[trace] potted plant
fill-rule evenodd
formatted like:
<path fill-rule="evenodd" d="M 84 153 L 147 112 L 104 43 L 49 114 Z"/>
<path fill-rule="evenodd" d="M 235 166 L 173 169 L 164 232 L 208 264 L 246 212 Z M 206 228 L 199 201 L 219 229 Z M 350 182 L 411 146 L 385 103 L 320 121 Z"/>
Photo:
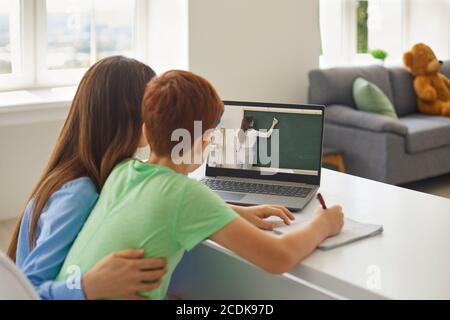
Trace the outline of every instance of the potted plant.
<path fill-rule="evenodd" d="M 385 50 L 379 49 L 375 49 L 377 50 L 371 50 L 370 53 L 371 54 L 373 58 L 377 59 L 383 66 L 385 61 L 388 56 L 388 54 Z"/>

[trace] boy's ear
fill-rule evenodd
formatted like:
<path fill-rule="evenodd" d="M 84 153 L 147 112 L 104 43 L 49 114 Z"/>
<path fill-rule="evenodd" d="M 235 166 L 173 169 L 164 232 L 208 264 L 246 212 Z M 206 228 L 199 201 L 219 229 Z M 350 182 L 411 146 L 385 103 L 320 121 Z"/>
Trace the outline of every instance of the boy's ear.
<path fill-rule="evenodd" d="M 406 67 L 407 66 L 409 68 L 413 67 L 412 66 L 413 60 L 413 55 L 412 53 L 408 51 L 409 52 L 404 53 L 403 57 L 403 61 Z"/>

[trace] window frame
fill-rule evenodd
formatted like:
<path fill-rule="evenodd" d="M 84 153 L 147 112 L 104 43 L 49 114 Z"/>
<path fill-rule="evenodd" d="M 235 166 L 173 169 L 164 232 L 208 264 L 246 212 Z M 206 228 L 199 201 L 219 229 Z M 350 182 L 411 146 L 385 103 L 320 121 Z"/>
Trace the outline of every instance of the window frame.
<path fill-rule="evenodd" d="M 341 53 L 340 60 L 333 56 L 324 54 L 320 55 L 320 67 L 323 68 L 345 65 L 350 66 L 354 65 L 373 64 L 374 60 L 370 53 L 357 53 L 357 31 L 356 0 L 336 0 L 339 1 L 341 10 L 339 20 L 339 27 L 341 31 L 341 37 L 336 37 L 332 45 L 333 50 Z M 409 37 L 409 16 L 410 0 L 401 0 L 401 6 L 402 16 L 399 18 L 402 19 L 401 42 L 401 47 L 406 47 Z"/>
<path fill-rule="evenodd" d="M 12 73 L 8 74 L 0 75 L 0 92 L 5 91 L 17 90 L 35 88 L 46 88 L 68 86 L 76 85 L 88 68 L 54 70 L 50 70 L 46 67 L 47 41 L 47 19 L 46 0 L 19 0 L 13 1 L 15 15 L 16 13 L 14 24 L 11 20 L 10 24 L 16 26 L 18 30 L 11 30 L 11 47 Z M 135 0 L 133 47 L 133 56 L 142 61 L 146 61 L 147 55 L 148 38 L 147 36 L 149 0 Z M 95 34 L 91 39 L 91 43 L 95 41 Z M 91 59 L 91 65 L 95 62 Z"/>
<path fill-rule="evenodd" d="M 79 81 L 87 69 L 86 68 L 74 69 L 49 70 L 46 65 L 47 63 L 47 19 L 46 0 L 35 0 L 36 4 L 35 13 L 36 20 L 35 25 L 36 35 L 36 45 L 35 49 L 36 59 L 36 87 L 44 87 L 65 86 L 73 84 Z"/>
<path fill-rule="evenodd" d="M 320 63 L 321 67 L 331 67 L 339 65 L 355 65 L 362 64 L 372 61 L 369 53 L 357 53 L 357 28 L 356 5 L 356 0 L 338 0 L 340 3 L 340 9 L 341 9 L 339 21 L 339 27 L 341 31 L 341 37 L 337 37 L 333 42 L 333 50 L 341 53 L 341 59 L 336 59 L 325 54 L 320 55 Z M 345 36 L 350 35 L 352 36 Z"/>
<path fill-rule="evenodd" d="M 33 1 L 20 0 L 18 1 L 12 1 L 10 21 L 11 60 L 12 73 L 4 74 L 0 75 L 0 85 L 1 91 L 31 86 L 34 82 L 34 78 L 33 72 L 29 72 L 33 69 L 33 58 L 32 51 L 34 46 L 33 27 L 34 20 L 33 9 L 34 6 Z M 30 21 L 30 23 L 23 23 L 26 21 Z"/>

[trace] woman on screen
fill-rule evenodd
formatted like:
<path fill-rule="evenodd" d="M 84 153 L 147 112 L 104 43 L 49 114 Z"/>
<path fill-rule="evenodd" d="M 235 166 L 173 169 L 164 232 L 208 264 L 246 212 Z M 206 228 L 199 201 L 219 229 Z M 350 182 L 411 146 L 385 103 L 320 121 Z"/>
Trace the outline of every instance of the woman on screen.
<path fill-rule="evenodd" d="M 249 116 L 245 116 L 242 120 L 241 124 L 241 128 L 238 132 L 237 162 L 240 167 L 244 169 L 251 169 L 252 166 L 257 163 L 256 150 L 256 145 L 257 137 L 264 138 L 268 138 L 272 135 L 274 127 L 280 122 L 274 117 L 271 127 L 266 133 L 261 131 L 253 129 L 254 123 L 253 117 Z"/>

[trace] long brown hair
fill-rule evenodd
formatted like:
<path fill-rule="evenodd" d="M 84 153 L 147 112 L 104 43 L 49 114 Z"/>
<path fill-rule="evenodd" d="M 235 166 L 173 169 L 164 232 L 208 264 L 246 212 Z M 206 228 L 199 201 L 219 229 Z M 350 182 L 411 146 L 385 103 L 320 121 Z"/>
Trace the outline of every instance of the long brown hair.
<path fill-rule="evenodd" d="M 89 69 L 81 80 L 67 117 L 51 156 L 43 173 L 29 197 L 28 202 L 32 201 L 29 229 L 29 239 L 30 251 L 34 247 L 36 227 L 43 209 L 52 194 L 63 185 L 71 180 L 85 176 L 91 178 L 99 193 L 108 176 L 116 164 L 125 159 L 132 157 L 137 150 L 142 132 L 141 103 L 146 85 L 156 74 L 150 67 L 138 61 L 120 56 L 114 56 L 99 61 Z M 25 212 L 23 212 L 16 227 L 7 252 L 9 257 L 15 261 L 20 226 Z"/>

